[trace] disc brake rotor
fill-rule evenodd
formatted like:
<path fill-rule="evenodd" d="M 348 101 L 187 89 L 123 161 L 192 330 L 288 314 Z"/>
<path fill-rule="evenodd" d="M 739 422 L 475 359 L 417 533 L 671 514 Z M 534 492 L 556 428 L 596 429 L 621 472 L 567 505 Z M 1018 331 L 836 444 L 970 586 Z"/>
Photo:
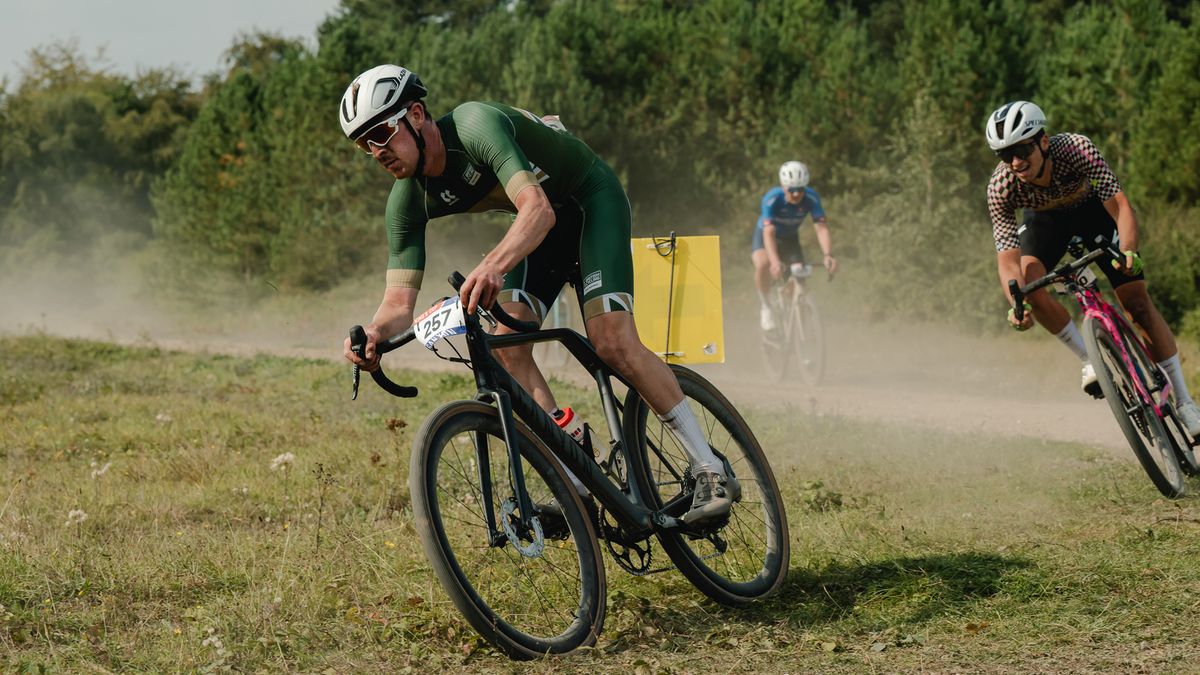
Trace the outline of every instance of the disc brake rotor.
<path fill-rule="evenodd" d="M 535 516 L 530 519 L 533 532 L 526 532 L 523 538 L 516 530 L 520 519 L 516 517 L 517 505 L 513 498 L 508 498 L 501 505 L 501 522 L 509 542 L 518 553 L 527 558 L 540 558 L 545 548 L 545 539 L 539 518 Z M 528 544 L 522 544 L 522 540 L 528 540 Z"/>

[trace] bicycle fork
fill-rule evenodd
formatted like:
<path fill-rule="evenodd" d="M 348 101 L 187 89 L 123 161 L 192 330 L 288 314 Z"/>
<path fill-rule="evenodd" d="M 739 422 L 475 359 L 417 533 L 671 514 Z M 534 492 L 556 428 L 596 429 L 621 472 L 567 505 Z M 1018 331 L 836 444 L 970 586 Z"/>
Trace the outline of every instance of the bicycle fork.
<path fill-rule="evenodd" d="M 511 402 L 506 392 L 496 390 L 480 391 L 479 400 L 491 399 L 498 411 L 503 440 L 507 449 L 509 462 L 509 478 L 520 515 L 519 521 L 513 524 L 524 535 L 533 531 L 531 520 L 532 503 L 525 485 L 524 471 L 519 448 L 515 441 Z M 498 526 L 492 496 L 492 476 L 487 434 L 479 430 L 475 434 L 475 448 L 478 465 L 483 510 L 489 533 L 489 546 L 500 547 L 506 545 L 508 537 L 503 528 Z"/>

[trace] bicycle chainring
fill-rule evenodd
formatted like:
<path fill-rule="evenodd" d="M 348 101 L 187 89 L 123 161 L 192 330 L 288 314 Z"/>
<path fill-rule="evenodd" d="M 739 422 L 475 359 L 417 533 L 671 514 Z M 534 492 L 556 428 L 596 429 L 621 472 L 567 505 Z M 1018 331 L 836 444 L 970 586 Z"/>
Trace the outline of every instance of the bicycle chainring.
<path fill-rule="evenodd" d="M 603 538 L 605 545 L 614 561 L 625 571 L 634 576 L 644 576 L 661 570 L 651 570 L 652 552 L 650 534 L 639 540 L 631 540 L 625 537 L 618 524 L 613 521 L 608 511 L 601 507 L 599 515 L 599 526 L 603 533 Z"/>

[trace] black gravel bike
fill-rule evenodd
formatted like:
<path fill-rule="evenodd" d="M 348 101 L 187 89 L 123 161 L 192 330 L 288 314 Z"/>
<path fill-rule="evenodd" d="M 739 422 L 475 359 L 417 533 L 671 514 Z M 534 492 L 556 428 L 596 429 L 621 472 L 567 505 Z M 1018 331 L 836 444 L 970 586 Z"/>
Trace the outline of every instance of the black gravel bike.
<path fill-rule="evenodd" d="M 750 428 L 729 401 L 707 380 L 682 366 L 671 367 L 712 448 L 740 487 L 728 519 L 689 526 L 680 517 L 690 508 L 694 486 L 687 453 L 632 387 L 600 359 L 586 338 L 567 328 L 539 330 L 536 324 L 513 319 L 495 305 L 488 312 L 466 313 L 456 294 L 437 303 L 403 333 L 377 345 L 380 355 L 416 339 L 436 351 L 440 341 L 475 372 L 477 398 L 446 403 L 429 415 L 416 435 L 409 470 L 415 525 L 431 567 L 453 602 L 474 629 L 513 659 L 530 659 L 593 644 L 602 630 L 606 607 L 606 576 L 600 541 L 618 566 L 633 575 L 645 575 L 671 568 L 656 566 L 654 540 L 677 570 L 706 595 L 724 605 L 741 606 L 775 593 L 783 584 L 789 563 L 789 534 L 782 497 L 765 455 Z M 565 433 L 492 356 L 492 349 L 551 340 L 557 341 L 594 376 L 612 441 L 608 448 L 584 448 Z M 397 385 L 379 369 L 370 374 L 383 389 L 399 397 L 416 396 L 416 388 Z M 367 340 L 361 326 L 351 329 L 352 348 L 361 354 Z M 493 336 L 484 327 L 495 320 L 519 332 Z M 580 496 L 563 469 L 575 474 L 592 496 Z M 465 334 L 466 356 L 444 338 Z M 623 402 L 612 392 L 614 378 L 629 387 Z M 464 279 L 456 272 L 449 280 L 456 291 Z"/>

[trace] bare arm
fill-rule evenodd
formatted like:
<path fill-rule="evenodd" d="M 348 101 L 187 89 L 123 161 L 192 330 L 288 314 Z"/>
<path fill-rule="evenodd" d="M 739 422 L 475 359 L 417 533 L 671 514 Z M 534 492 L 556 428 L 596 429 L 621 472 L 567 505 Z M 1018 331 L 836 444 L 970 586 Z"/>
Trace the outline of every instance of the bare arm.
<path fill-rule="evenodd" d="M 521 190 L 515 201 L 517 216 L 502 240 L 467 277 L 461 289 L 460 296 L 468 312 L 474 312 L 479 305 L 490 307 L 503 286 L 503 275 L 531 253 L 541 243 L 556 221 L 553 209 L 540 186 L 533 185 Z"/>
<path fill-rule="evenodd" d="M 1013 248 L 997 252 L 998 271 L 1002 289 L 1010 305 L 1015 306 L 1013 299 L 1009 292 L 1008 285 L 1009 280 L 1015 280 L 1023 286 L 1024 281 L 1020 263 L 1021 254 L 1019 248 Z M 1009 322 L 1015 329 L 1023 331 L 1033 326 L 1033 311 L 1027 311 L 1023 315 L 1022 320 L 1018 322 L 1015 317 L 1013 311 L 1010 310 L 1008 317 Z"/>
<path fill-rule="evenodd" d="M 1138 251 L 1139 237 L 1137 217 L 1126 195 L 1123 190 L 1104 202 L 1104 206 L 1117 225 L 1120 242 L 1121 251 Z M 1127 274 L 1132 266 L 1132 260 L 1127 256 L 1125 264 Z"/>
<path fill-rule="evenodd" d="M 767 252 L 770 271 L 772 277 L 779 278 L 782 268 L 782 264 L 778 252 L 776 237 L 776 228 L 770 220 L 766 220 L 763 225 L 763 240 L 764 248 Z"/>
<path fill-rule="evenodd" d="M 828 225 L 823 217 L 813 221 L 814 230 L 820 247 L 823 253 L 823 265 L 831 276 L 837 269 L 837 262 L 831 253 L 831 240 Z"/>
<path fill-rule="evenodd" d="M 378 358 L 375 352 L 377 341 L 395 336 L 405 330 L 411 325 L 418 292 L 416 288 L 398 287 L 388 287 L 371 323 L 365 327 L 367 342 L 364 354 L 365 358 L 361 359 L 351 351 L 349 337 L 344 341 L 344 355 L 350 361 L 369 371 L 374 371 L 378 366 Z"/>
<path fill-rule="evenodd" d="M 1015 280 L 1023 286 L 1024 282 L 1020 266 L 1020 249 L 1014 248 L 997 252 L 998 274 L 1002 289 L 1010 305 L 1014 304 L 1007 285 L 1009 280 Z"/>

